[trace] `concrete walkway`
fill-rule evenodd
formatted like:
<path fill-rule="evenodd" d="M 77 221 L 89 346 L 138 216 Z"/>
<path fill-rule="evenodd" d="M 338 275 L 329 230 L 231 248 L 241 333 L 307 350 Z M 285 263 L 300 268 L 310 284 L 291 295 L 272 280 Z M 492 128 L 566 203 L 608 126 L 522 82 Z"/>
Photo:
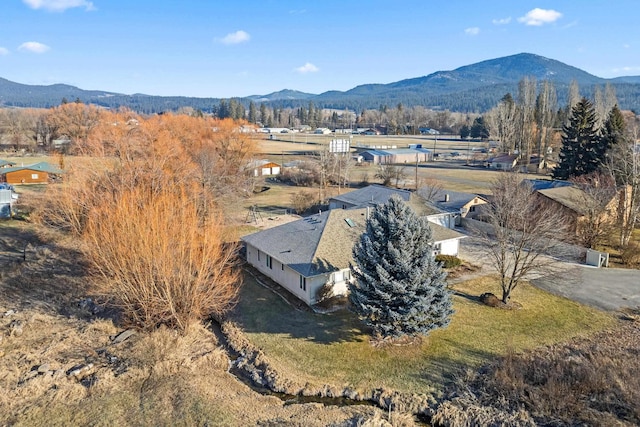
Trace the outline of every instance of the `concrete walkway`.
<path fill-rule="evenodd" d="M 640 270 L 609 268 L 599 268 L 591 267 L 566 260 L 556 260 L 555 272 L 549 275 L 533 277 L 529 279 L 532 284 L 551 293 L 565 297 L 574 301 L 608 311 L 614 311 L 625 307 L 634 308 L 640 307 Z M 482 242 L 476 238 L 469 236 L 461 241 L 459 257 L 483 268 L 468 278 L 489 274 L 493 272 L 488 257 L 482 250 Z"/>

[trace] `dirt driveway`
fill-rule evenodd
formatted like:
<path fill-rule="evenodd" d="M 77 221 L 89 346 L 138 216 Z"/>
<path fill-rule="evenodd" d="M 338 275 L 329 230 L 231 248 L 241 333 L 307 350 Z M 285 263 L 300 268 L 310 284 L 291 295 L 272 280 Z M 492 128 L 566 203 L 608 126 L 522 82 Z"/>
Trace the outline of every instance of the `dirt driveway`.
<path fill-rule="evenodd" d="M 635 308 L 640 307 L 640 270 L 609 268 L 596 268 L 580 264 L 573 260 L 556 260 L 559 265 L 554 274 L 533 277 L 529 279 L 532 284 L 547 291 L 590 306 L 609 311 L 614 311 L 626 307 Z M 482 267 L 476 275 L 490 274 L 492 270 L 489 260 L 482 249 L 482 242 L 476 238 L 470 236 L 461 240 L 460 251 L 461 258 Z"/>

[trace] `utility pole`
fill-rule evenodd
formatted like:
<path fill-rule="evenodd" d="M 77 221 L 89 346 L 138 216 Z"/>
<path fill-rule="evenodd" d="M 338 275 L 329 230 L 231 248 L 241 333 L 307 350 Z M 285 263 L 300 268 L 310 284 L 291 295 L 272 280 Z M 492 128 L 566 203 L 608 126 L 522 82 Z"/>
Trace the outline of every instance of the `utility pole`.
<path fill-rule="evenodd" d="M 415 174 L 415 189 L 417 192 L 418 188 L 418 153 L 416 153 L 416 157 Z"/>

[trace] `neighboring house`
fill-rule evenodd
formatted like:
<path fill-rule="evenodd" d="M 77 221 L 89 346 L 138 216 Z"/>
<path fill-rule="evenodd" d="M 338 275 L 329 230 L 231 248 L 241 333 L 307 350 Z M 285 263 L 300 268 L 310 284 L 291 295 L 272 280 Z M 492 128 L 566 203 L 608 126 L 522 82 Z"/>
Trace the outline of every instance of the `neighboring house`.
<path fill-rule="evenodd" d="M 8 161 L 0 159 L 0 168 L 5 168 L 15 166 L 15 163 L 13 162 Z"/>
<path fill-rule="evenodd" d="M 570 182 L 558 180 L 551 180 L 535 179 L 533 180 L 523 180 L 522 182 L 530 185 L 541 203 L 550 204 L 556 209 L 564 213 L 567 220 L 570 231 L 578 235 L 581 231 L 581 226 L 585 221 L 589 221 L 589 210 L 598 204 L 593 198 L 593 196 L 584 191 Z M 615 194 L 611 194 L 611 198 L 598 218 L 600 222 L 614 221 L 622 201 L 626 195 L 625 190 L 621 190 Z"/>
<path fill-rule="evenodd" d="M 479 214 L 482 205 L 487 203 L 486 199 L 476 194 L 446 190 L 439 190 L 429 202 L 441 211 L 460 215 L 458 217 L 475 219 Z"/>
<path fill-rule="evenodd" d="M 411 199 L 411 192 L 407 190 L 398 189 L 386 187 L 381 185 L 373 184 L 347 193 L 329 198 L 329 209 L 344 209 L 363 208 L 368 206 L 372 207 L 386 203 L 395 194 L 407 202 Z"/>
<path fill-rule="evenodd" d="M 329 134 L 331 133 L 331 129 L 327 128 L 318 128 L 314 130 L 314 134 Z"/>
<path fill-rule="evenodd" d="M 361 209 L 335 209 L 255 233 L 242 238 L 246 248 L 246 258 L 251 265 L 309 305 L 317 303 L 319 291 L 326 286 L 331 286 L 335 295 L 346 294 L 351 276 L 349 265 L 353 261 L 352 250 L 357 240 L 366 228 L 366 220 L 371 208 Z M 435 254 L 458 255 L 459 241 L 464 235 L 432 223 L 432 227 Z"/>
<path fill-rule="evenodd" d="M 45 162 L 42 162 L 25 166 L 17 166 L 5 168 L 0 168 L 0 182 L 4 182 L 10 184 L 45 184 L 49 182 L 50 177 L 59 175 L 65 172 Z"/>
<path fill-rule="evenodd" d="M 410 191 L 406 190 L 387 187 L 376 184 L 371 185 L 336 196 L 329 199 L 329 209 L 350 209 L 372 207 L 384 204 L 394 195 L 398 196 L 408 203 L 418 215 L 426 216 L 439 213 L 441 212 L 429 205 L 420 198 Z"/>
<path fill-rule="evenodd" d="M 281 165 L 275 163 L 265 159 L 261 160 L 257 160 L 253 161 L 248 164 L 247 169 L 252 170 L 252 174 L 256 177 L 261 176 L 266 176 L 279 175 L 281 172 Z"/>
<path fill-rule="evenodd" d="M 513 170 L 517 163 L 517 156 L 515 155 L 504 154 L 500 154 L 492 158 L 487 161 L 487 167 L 491 169 L 503 170 L 504 171 L 509 171 Z"/>

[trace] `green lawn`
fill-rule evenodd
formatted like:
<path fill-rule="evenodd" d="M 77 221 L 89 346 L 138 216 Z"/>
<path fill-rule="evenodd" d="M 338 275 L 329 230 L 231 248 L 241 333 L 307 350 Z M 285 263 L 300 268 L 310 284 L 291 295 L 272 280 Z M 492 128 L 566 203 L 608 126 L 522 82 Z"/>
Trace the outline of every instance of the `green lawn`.
<path fill-rule="evenodd" d="M 519 351 L 566 340 L 611 326 L 615 321 L 611 315 L 599 311 L 544 292 L 528 285 L 522 285 L 515 290 L 512 299 L 521 303 L 523 308 L 516 311 L 509 311 L 483 306 L 472 297 L 487 291 L 498 293 L 497 283 L 487 277 L 456 285 L 458 295 L 454 296 L 454 307 L 456 311 L 448 328 L 432 332 L 419 346 L 377 348 L 370 345 L 367 333 L 354 315 L 346 310 L 324 315 L 294 310 L 278 296 L 256 283 L 252 277 L 247 275 L 235 317 L 253 343 L 261 348 L 277 370 L 289 377 L 317 384 L 327 383 L 338 386 L 350 385 L 362 390 L 384 387 L 411 392 L 437 392 L 450 376 L 463 367 L 476 368 L 496 356 L 506 353 L 509 348 Z"/>

